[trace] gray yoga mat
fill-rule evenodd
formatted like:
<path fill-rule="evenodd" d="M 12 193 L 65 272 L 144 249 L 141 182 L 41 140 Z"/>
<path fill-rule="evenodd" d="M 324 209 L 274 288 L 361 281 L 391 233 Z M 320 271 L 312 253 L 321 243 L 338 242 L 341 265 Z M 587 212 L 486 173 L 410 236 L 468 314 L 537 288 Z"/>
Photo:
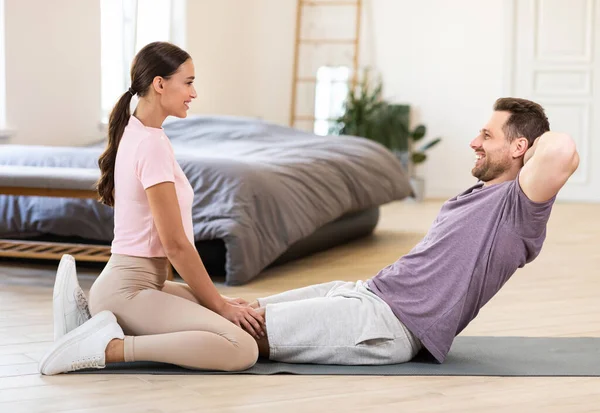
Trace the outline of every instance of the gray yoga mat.
<path fill-rule="evenodd" d="M 164 375 L 213 374 L 276 374 L 281 373 L 311 375 L 357 375 L 454 376 L 600 376 L 600 338 L 585 337 L 577 338 L 489 337 L 459 337 L 455 340 L 447 359 L 443 364 L 434 363 L 430 358 L 418 357 L 413 361 L 402 364 L 375 366 L 352 366 L 280 363 L 260 360 L 252 369 L 240 372 L 224 372 L 200 370 L 190 370 L 167 364 L 148 362 L 118 363 L 107 366 L 105 369 L 80 371 L 76 373 L 109 374 L 159 374 Z"/>

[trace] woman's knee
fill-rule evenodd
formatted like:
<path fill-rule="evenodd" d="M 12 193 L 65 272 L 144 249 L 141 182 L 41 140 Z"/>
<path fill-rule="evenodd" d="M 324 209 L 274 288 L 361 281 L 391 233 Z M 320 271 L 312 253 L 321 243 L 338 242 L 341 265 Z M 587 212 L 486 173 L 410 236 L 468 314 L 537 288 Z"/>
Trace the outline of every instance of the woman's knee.
<path fill-rule="evenodd" d="M 98 297 L 91 291 L 88 300 L 88 304 L 91 315 L 93 316 L 103 311 L 107 310 L 113 312 L 115 307 L 111 301 L 114 301 L 104 298 L 106 297 Z"/>
<path fill-rule="evenodd" d="M 88 304 L 91 315 L 93 316 L 103 311 L 107 310 L 114 313 L 123 303 L 123 297 L 116 291 L 111 288 L 107 288 L 106 282 L 102 282 L 96 281 L 91 288 L 88 295 Z"/>
<path fill-rule="evenodd" d="M 255 365 L 258 359 L 259 354 L 258 345 L 253 337 L 246 332 L 240 329 L 235 338 L 235 342 L 232 343 L 233 345 L 235 355 L 229 359 L 225 370 L 230 371 L 240 371 L 248 369 Z"/>

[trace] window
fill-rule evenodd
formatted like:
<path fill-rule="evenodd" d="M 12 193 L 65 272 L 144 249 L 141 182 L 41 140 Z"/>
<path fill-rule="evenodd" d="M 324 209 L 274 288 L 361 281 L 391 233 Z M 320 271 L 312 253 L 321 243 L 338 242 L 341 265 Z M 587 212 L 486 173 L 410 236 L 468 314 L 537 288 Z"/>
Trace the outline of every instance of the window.
<path fill-rule="evenodd" d="M 5 62 L 5 42 L 4 7 L 4 0 L 0 0 L 0 135 L 2 134 L 2 130 L 6 128 L 6 85 Z"/>
<path fill-rule="evenodd" d="M 101 0 L 101 96 L 102 122 L 107 123 L 109 114 L 117 100 L 130 87 L 130 67 L 136 53 L 145 45 L 154 41 L 169 41 L 185 49 L 185 0 L 156 0 L 150 1 L 128 0 Z"/>
<path fill-rule="evenodd" d="M 328 135 L 332 121 L 343 114 L 345 100 L 348 94 L 348 85 L 350 73 L 350 68 L 342 66 L 334 67 L 322 66 L 317 70 L 315 97 L 315 114 L 314 133 L 318 135 Z"/>

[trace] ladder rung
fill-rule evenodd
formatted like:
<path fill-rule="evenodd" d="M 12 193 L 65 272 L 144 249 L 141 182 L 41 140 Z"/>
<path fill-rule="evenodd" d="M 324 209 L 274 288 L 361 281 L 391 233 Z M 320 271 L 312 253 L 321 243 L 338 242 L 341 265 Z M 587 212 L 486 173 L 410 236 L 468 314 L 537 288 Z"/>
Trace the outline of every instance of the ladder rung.
<path fill-rule="evenodd" d="M 315 83 L 319 80 L 315 77 L 298 77 L 300 78 L 296 78 L 296 82 L 309 83 Z M 333 80 L 328 83 L 347 83 L 350 81 L 342 80 Z"/>
<path fill-rule="evenodd" d="M 299 39 L 299 43 L 308 44 L 354 44 L 356 43 L 356 39 Z"/>
<path fill-rule="evenodd" d="M 358 53 L 360 42 L 361 24 L 362 8 L 363 0 L 296 0 L 296 7 L 295 43 L 292 76 L 293 78 L 289 121 L 292 127 L 296 121 L 317 121 L 314 116 L 297 116 L 296 111 L 298 90 L 300 82 L 315 85 L 318 81 L 315 73 L 309 73 L 308 76 L 300 76 L 299 62 L 302 48 L 303 45 L 315 47 L 330 45 L 331 46 L 340 45 L 346 48 L 353 47 L 353 55 L 352 64 L 354 75 L 352 82 L 354 84 L 359 62 Z M 356 14 L 353 34 L 348 33 L 349 38 L 303 38 L 302 31 L 303 26 L 302 21 L 305 13 L 304 6 L 308 7 L 325 6 L 341 6 L 352 7 Z M 328 34 L 318 34 L 314 33 L 313 36 L 328 36 Z M 335 121 L 335 119 L 321 119 L 325 121 Z M 312 37 L 307 32 L 307 37 Z M 338 84 L 343 82 L 336 81 Z"/>
<path fill-rule="evenodd" d="M 294 116 L 294 120 L 299 121 L 326 121 L 330 122 L 338 120 L 335 118 L 317 118 L 313 116 Z"/>
<path fill-rule="evenodd" d="M 338 1 L 328 1 L 324 0 L 318 1 L 312 1 L 308 0 L 306 1 L 302 1 L 302 4 L 306 6 L 358 6 L 358 1 L 344 1 L 346 2 Z"/>

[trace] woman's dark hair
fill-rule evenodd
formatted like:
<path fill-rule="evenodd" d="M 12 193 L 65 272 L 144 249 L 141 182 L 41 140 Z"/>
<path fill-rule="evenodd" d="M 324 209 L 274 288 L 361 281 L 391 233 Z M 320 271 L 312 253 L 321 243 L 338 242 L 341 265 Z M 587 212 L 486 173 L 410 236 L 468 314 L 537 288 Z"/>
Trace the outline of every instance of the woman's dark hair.
<path fill-rule="evenodd" d="M 131 87 L 120 98 L 110 113 L 108 128 L 108 141 L 106 149 L 99 158 L 98 163 L 100 170 L 100 177 L 97 183 L 97 189 L 100 202 L 109 206 L 114 206 L 114 174 L 117 151 L 120 141 L 130 117 L 130 106 L 132 97 L 136 94 L 140 97 L 144 97 L 148 92 L 156 76 L 168 78 L 174 74 L 182 64 L 190 58 L 189 54 L 175 45 L 167 42 L 154 42 L 147 45 L 140 50 L 133 61 L 130 74 L 131 78 Z"/>

